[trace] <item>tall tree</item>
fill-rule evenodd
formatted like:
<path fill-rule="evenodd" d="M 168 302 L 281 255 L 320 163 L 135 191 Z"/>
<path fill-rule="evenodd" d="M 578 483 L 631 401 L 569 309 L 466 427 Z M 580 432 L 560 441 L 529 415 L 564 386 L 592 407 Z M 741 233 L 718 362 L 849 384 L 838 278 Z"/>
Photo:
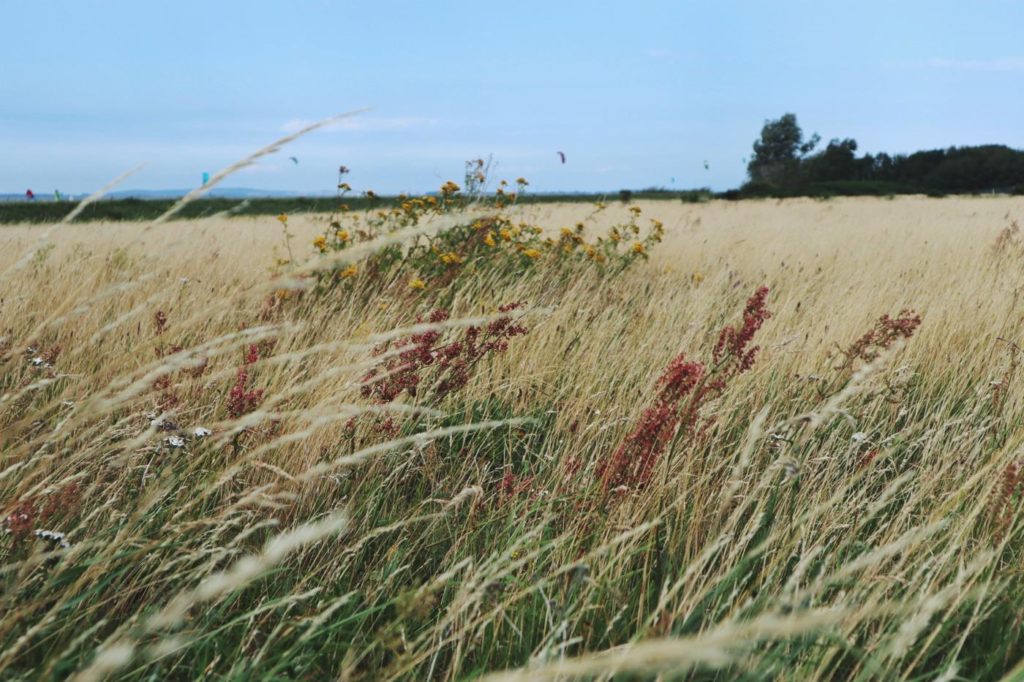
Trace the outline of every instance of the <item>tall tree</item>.
<path fill-rule="evenodd" d="M 762 129 L 760 137 L 753 145 L 754 152 L 748 165 L 748 171 L 751 181 L 776 186 L 784 186 L 796 183 L 799 175 L 800 159 L 813 151 L 820 139 L 816 133 L 805 142 L 795 114 L 787 113 L 776 120 L 767 120 Z"/>

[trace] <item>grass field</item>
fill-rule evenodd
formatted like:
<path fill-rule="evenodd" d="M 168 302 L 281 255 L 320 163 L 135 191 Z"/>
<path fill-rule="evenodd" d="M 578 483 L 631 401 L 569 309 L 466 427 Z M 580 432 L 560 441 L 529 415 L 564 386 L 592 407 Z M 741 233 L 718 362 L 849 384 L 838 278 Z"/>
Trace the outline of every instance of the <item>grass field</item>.
<path fill-rule="evenodd" d="M 398 247 L 489 216 L 461 208 L 358 234 L 372 216 L 315 214 L 13 227 L 1 229 L 0 679 L 995 679 L 1024 674 L 1024 384 L 1017 373 L 1024 339 L 1024 237 L 1011 227 L 1024 202 L 1006 197 L 536 204 L 501 208 L 508 221 L 476 223 L 464 236 L 415 252 Z M 665 225 L 662 243 L 622 248 L 616 236 L 606 263 L 576 236 L 638 224 L 637 245 L 654 217 Z M 546 230 L 526 244 L 515 226 L 526 223 Z"/>

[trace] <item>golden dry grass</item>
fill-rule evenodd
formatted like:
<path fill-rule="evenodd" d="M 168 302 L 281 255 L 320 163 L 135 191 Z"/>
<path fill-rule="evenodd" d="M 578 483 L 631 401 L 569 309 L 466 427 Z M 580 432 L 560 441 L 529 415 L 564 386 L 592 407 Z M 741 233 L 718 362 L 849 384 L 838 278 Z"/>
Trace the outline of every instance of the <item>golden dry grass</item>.
<path fill-rule="evenodd" d="M 508 679 L 561 679 L 634 669 L 644 676 L 671 669 L 768 678 L 905 678 L 960 673 L 984 679 L 1014 667 L 1022 646 L 1011 630 L 1020 592 L 1018 490 L 999 500 L 1023 438 L 1020 382 L 1012 373 L 1012 343 L 1021 343 L 1024 264 L 1019 244 L 993 251 L 998 236 L 1024 209 L 1020 200 L 908 198 L 639 204 L 666 224 L 666 240 L 650 259 L 611 279 L 582 274 L 558 289 L 537 274 L 491 286 L 486 279 L 450 293 L 451 309 L 462 318 L 491 314 L 504 301 L 527 300 L 529 334 L 475 375 L 466 390 L 422 424 L 427 429 L 477 428 L 476 436 L 434 434 L 360 453 L 344 427 L 349 417 L 366 408 L 355 386 L 367 368 L 375 335 L 406 326 L 431 307 L 428 293 L 402 292 L 357 307 L 340 295 L 266 309 L 276 259 L 285 256 L 281 225 L 272 217 L 206 219 L 162 224 L 75 224 L 51 230 L 43 251 L 25 260 L 45 229 L 18 225 L 0 230 L 3 295 L 0 324 L 6 343 L 0 497 L 5 517 L 24 499 L 46 500 L 76 481 L 80 499 L 62 522 L 73 547 L 54 553 L 40 540 L 30 548 L 0 545 L 6 583 L 0 620 L 0 677 L 100 679 L 103 675 L 247 678 L 315 677 L 461 679 L 515 667 Z M 735 322 L 749 293 L 762 284 L 772 291 L 757 364 L 701 413 L 715 421 L 708 437 L 662 463 L 654 486 L 602 498 L 594 473 L 647 406 L 653 381 L 676 354 L 707 360 L 721 325 Z M 200 379 L 172 378 L 182 401 L 170 416 L 181 427 L 208 426 L 214 436 L 173 450 L 150 423 L 157 408 L 152 383 L 200 346 L 211 367 Z M 849 346 L 883 313 L 917 311 L 924 320 L 914 337 L 856 373 L 839 373 L 837 348 Z M 278 339 L 272 354 L 253 369 L 266 398 L 256 413 L 231 421 L 224 407 L 244 346 L 263 337 Z M 554 230 L 592 213 L 590 205 L 533 205 L 515 210 Z M 289 219 L 296 258 L 315 258 L 311 243 L 328 219 L 312 215 Z M 529 492 L 508 500 L 497 492 L 504 471 L 532 478 Z M 54 345 L 62 349 L 52 368 L 33 367 L 31 359 Z M 627 208 L 614 204 L 594 220 L 620 222 Z M 153 354 L 161 343 L 187 349 L 169 360 Z M 167 330 L 158 337 L 152 327 L 155 311 L 167 313 Z M 571 460 L 583 468 L 577 480 L 566 482 Z M 244 425 L 259 437 L 235 438 Z"/>

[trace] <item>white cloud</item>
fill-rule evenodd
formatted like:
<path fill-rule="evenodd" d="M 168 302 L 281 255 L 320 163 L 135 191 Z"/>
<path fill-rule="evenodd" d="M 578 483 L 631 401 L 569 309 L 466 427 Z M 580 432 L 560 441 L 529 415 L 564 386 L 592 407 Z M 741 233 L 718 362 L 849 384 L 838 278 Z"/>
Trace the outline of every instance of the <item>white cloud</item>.
<path fill-rule="evenodd" d="M 439 122 L 435 119 L 418 117 L 375 117 L 367 115 L 359 115 L 343 119 L 322 129 L 326 131 L 359 132 L 393 132 L 411 130 L 418 130 L 435 126 Z M 292 119 L 284 124 L 281 128 L 282 132 L 293 133 L 314 123 L 316 121 L 304 119 Z"/>
<path fill-rule="evenodd" d="M 927 65 L 931 68 L 967 71 L 1024 71 L 1024 57 L 1006 57 L 996 59 L 974 60 L 935 58 L 928 60 Z"/>

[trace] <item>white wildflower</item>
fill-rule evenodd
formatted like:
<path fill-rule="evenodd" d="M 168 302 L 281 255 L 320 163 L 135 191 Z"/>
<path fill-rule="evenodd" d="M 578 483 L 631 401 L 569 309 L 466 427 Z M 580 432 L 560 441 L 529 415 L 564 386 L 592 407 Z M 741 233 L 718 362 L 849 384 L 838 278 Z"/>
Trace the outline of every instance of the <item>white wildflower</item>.
<path fill-rule="evenodd" d="M 58 543 L 62 548 L 66 549 L 71 546 L 64 533 L 60 532 L 41 529 L 34 531 L 34 535 L 42 539 Z"/>
<path fill-rule="evenodd" d="M 851 440 L 855 443 L 864 443 L 867 439 L 867 434 L 863 432 L 857 432 L 852 435 Z"/>
<path fill-rule="evenodd" d="M 193 432 L 194 436 L 197 438 L 204 438 L 212 434 L 210 430 L 203 427 L 196 427 Z"/>
<path fill-rule="evenodd" d="M 165 439 L 165 441 L 170 447 L 175 448 L 179 448 L 184 447 L 185 443 L 184 437 L 176 436 L 171 436 Z"/>

